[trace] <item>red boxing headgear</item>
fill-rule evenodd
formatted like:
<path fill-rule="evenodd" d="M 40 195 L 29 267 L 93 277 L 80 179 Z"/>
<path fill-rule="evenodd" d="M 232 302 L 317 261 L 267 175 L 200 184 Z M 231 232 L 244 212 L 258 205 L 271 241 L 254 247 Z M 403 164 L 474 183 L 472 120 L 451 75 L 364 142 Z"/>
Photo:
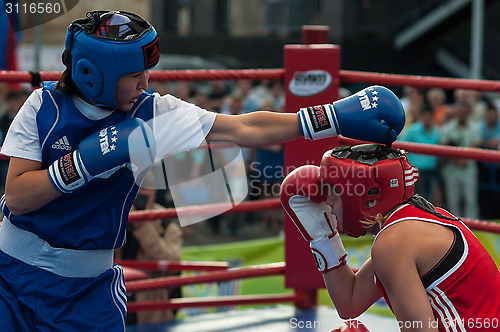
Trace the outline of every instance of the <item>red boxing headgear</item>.
<path fill-rule="evenodd" d="M 404 151 L 398 150 L 380 144 L 365 144 L 349 147 L 339 147 L 328 151 L 323 155 L 320 167 L 320 176 L 323 182 L 332 185 L 336 193 L 341 198 L 343 207 L 342 218 L 343 232 L 352 237 L 357 237 L 366 234 L 367 228 L 360 222 L 381 213 L 385 214 L 397 205 L 411 198 L 414 194 L 414 185 L 418 178 L 418 169 L 410 164 Z"/>

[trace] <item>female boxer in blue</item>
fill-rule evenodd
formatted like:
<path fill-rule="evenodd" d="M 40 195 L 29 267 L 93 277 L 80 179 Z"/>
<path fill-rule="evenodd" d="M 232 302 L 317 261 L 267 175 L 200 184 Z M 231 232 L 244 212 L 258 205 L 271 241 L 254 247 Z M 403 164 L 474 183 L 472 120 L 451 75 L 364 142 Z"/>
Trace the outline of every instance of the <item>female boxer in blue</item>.
<path fill-rule="evenodd" d="M 281 114 L 262 112 L 234 116 L 216 114 L 170 96 L 147 93 L 149 72 L 158 62 L 160 54 L 157 32 L 150 24 L 133 13 L 95 11 L 72 23 L 67 31 L 63 61 L 67 68 L 59 82 L 46 82 L 42 88 L 33 91 L 14 120 L 2 148 L 2 153 L 11 157 L 5 195 L 1 201 L 4 217 L 0 232 L 0 331 L 125 331 L 126 297 L 121 266 L 113 265 L 113 250 L 124 244 L 127 217 L 143 177 L 156 159 L 168 153 L 197 148 L 204 140 L 214 142 L 229 142 L 243 146 L 261 146 L 274 144 L 304 136 L 309 139 L 332 137 L 341 133 L 349 137 L 382 142 L 394 140 L 404 125 L 404 113 L 395 95 L 383 87 L 370 88 L 378 93 L 379 108 L 363 112 L 360 95 L 331 104 L 303 109 L 296 113 Z"/>

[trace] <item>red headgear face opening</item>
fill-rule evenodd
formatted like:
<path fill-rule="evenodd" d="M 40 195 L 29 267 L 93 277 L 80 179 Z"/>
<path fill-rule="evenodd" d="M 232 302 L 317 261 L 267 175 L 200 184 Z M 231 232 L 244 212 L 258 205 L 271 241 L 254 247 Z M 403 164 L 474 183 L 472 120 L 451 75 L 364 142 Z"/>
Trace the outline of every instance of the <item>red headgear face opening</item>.
<path fill-rule="evenodd" d="M 385 214 L 397 205 L 407 200 L 414 195 L 414 185 L 418 178 L 418 169 L 410 164 L 404 151 L 398 150 L 380 144 L 365 144 L 357 146 L 336 148 L 325 153 L 321 162 L 320 174 L 322 181 L 334 187 L 336 193 L 341 197 L 343 206 L 342 221 L 344 233 L 352 237 L 357 237 L 366 234 L 367 229 L 360 221 L 375 217 L 378 213 Z"/>

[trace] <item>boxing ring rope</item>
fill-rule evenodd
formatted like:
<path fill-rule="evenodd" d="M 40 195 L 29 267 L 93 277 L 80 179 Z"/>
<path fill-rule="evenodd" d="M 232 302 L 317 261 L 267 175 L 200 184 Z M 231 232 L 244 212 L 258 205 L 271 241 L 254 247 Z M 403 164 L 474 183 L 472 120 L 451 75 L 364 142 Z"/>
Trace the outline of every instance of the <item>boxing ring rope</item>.
<path fill-rule="evenodd" d="M 113 261 L 119 265 L 128 267 L 136 269 L 154 271 L 164 271 L 162 272 L 171 271 L 214 271 L 227 270 L 230 265 L 226 262 L 218 262 L 196 261 L 179 261 L 181 262 L 163 260 L 155 261 L 126 260 L 121 259 L 117 259 Z"/>
<path fill-rule="evenodd" d="M 395 86 L 411 85 L 409 86 L 429 88 L 434 87 L 446 89 L 458 89 L 456 88 L 484 91 L 500 92 L 500 81 L 466 79 L 411 75 L 390 74 L 358 71 L 340 70 L 339 77 L 341 82 L 350 83 L 356 83 L 377 84 Z M 272 80 L 283 80 L 285 73 L 284 69 L 277 68 L 273 69 L 240 69 L 218 70 L 154 70 L 150 71 L 150 81 L 182 81 L 186 80 L 193 81 L 230 80 L 246 79 L 259 80 L 269 79 Z M 30 72 L 0 71 L 0 81 L 15 83 L 45 81 L 51 81 L 60 79 L 61 72 L 44 72 L 34 73 Z"/>
<path fill-rule="evenodd" d="M 396 141 L 392 145 L 393 147 L 402 149 L 413 153 L 452 158 L 460 158 L 471 159 L 479 161 L 492 162 L 500 163 L 500 151 L 476 148 L 439 145 L 427 144 L 410 142 Z M 367 143 L 365 142 L 339 136 L 339 141 L 347 145 L 353 145 Z"/>
<path fill-rule="evenodd" d="M 278 263 L 274 263 L 244 267 L 230 269 L 226 271 L 220 271 L 197 275 L 189 276 L 182 276 L 164 277 L 140 281 L 132 281 L 127 283 L 127 292 L 145 291 L 165 287 L 175 287 L 193 284 L 227 281 L 237 279 L 266 276 L 279 275 L 284 273 L 285 265 L 284 261 Z"/>
<path fill-rule="evenodd" d="M 197 298 L 184 298 L 174 299 L 167 301 L 155 301 L 129 302 L 127 306 L 127 312 L 133 312 L 151 310 L 166 310 L 170 309 L 174 310 L 178 309 L 198 307 L 218 307 L 222 306 L 257 305 L 288 303 L 300 303 L 303 299 L 302 293 L 298 292 L 291 294 L 275 294 L 253 295 L 231 296 L 224 296 Z"/>

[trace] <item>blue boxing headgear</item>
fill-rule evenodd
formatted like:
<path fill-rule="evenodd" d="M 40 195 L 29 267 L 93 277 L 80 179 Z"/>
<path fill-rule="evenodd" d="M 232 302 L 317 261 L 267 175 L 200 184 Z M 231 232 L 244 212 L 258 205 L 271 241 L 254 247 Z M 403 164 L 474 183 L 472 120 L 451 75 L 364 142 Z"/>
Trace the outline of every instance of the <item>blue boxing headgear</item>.
<path fill-rule="evenodd" d="M 119 79 L 125 75 L 150 69 L 157 65 L 160 56 L 157 32 L 151 24 L 135 14 L 122 11 L 94 11 L 87 13 L 86 18 L 74 21 L 68 28 L 65 43 L 65 50 L 63 54 L 63 62 L 71 72 L 71 79 L 83 95 L 97 106 L 116 109 L 115 87 Z"/>

